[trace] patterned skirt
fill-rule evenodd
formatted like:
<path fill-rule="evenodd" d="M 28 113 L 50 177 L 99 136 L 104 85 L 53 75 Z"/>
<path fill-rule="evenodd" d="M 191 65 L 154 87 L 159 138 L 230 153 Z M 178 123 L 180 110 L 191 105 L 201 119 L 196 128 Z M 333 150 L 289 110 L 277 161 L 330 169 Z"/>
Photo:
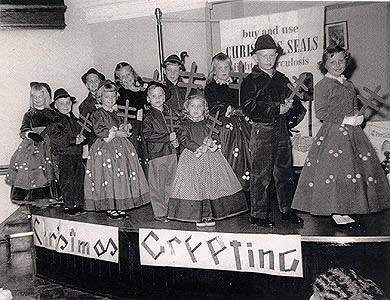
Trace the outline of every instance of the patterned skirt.
<path fill-rule="evenodd" d="M 201 157 L 197 158 L 192 151 L 185 149 L 180 157 L 176 174 L 173 185 L 173 189 L 168 208 L 168 218 L 182 221 L 199 222 L 207 218 L 218 220 L 233 216 L 248 211 L 246 199 L 240 183 L 229 164 L 219 150 L 215 152 L 206 152 Z"/>
<path fill-rule="evenodd" d="M 149 187 L 145 176 L 141 166 L 135 149 L 131 143 L 125 138 L 116 137 L 107 144 L 103 139 L 97 139 L 92 146 L 88 157 L 85 177 L 84 192 L 85 201 L 84 208 L 87 210 L 99 211 L 108 210 L 127 210 L 141 206 L 150 202 Z"/>
<path fill-rule="evenodd" d="M 366 214 L 390 208 L 390 191 L 389 184 L 380 165 L 379 160 L 373 147 L 361 128 L 347 125 L 343 126 L 327 122 L 322 125 L 314 141 L 305 162 L 299 181 L 292 205 L 293 209 L 309 212 L 314 215 L 349 214 Z"/>

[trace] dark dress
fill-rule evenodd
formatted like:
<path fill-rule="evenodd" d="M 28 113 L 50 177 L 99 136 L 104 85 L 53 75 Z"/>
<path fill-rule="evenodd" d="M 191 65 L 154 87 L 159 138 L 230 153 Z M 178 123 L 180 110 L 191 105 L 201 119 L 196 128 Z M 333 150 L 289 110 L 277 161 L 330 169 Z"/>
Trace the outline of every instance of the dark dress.
<path fill-rule="evenodd" d="M 83 207 L 84 203 L 84 178 L 85 172 L 82 157 L 82 144 L 76 144 L 76 137 L 79 133 L 82 127 L 77 123 L 77 119 L 71 112 L 69 116 L 58 113 L 53 123 L 48 126 L 48 132 L 53 152 L 57 158 L 59 171 L 59 183 L 62 197 L 64 202 L 64 206 L 68 208 L 79 207 Z"/>
<path fill-rule="evenodd" d="M 202 145 L 204 139 L 208 134 L 207 120 L 196 122 L 187 119 L 183 123 L 179 132 L 179 140 L 185 148 L 180 157 L 173 186 L 172 192 L 168 207 L 168 218 L 181 221 L 198 222 L 209 218 L 218 220 L 230 217 L 244 212 L 248 210 L 246 199 L 240 183 L 229 164 L 224 157 L 219 149 L 214 152 L 208 151 L 198 158 L 194 153 L 199 146 Z"/>
<path fill-rule="evenodd" d="M 11 201 L 16 204 L 30 204 L 36 206 L 42 207 L 57 203 L 59 203 L 59 193 L 56 181 L 58 171 L 50 149 L 50 142 L 45 130 L 48 125 L 53 122 L 56 114 L 53 110 L 47 108 L 40 110 L 30 109 L 24 116 L 19 136 L 23 139 L 18 148 L 11 158 L 7 174 L 5 179 L 6 183 L 12 186 L 11 191 Z M 26 137 L 28 130 L 40 134 L 45 139 L 41 142 L 36 142 Z"/>
<path fill-rule="evenodd" d="M 350 81 L 346 81 L 342 84 L 334 79 L 325 77 L 315 86 L 315 107 L 316 115 L 323 123 L 315 138 L 307 157 L 302 171 L 292 205 L 294 209 L 309 212 L 314 215 L 349 214 L 365 214 L 380 211 L 390 207 L 390 188 L 374 148 L 360 126 L 341 125 L 345 115 L 353 115 L 358 112 L 357 101 L 354 85 Z"/>
<path fill-rule="evenodd" d="M 137 111 L 129 111 L 129 114 L 133 115 L 135 118 L 130 119 L 130 123 L 132 126 L 132 135 L 128 138 L 135 148 L 139 158 L 141 165 L 146 175 L 147 173 L 148 161 L 149 161 L 146 143 L 143 136 L 143 116 L 146 108 L 148 107 L 146 91 L 138 91 L 136 92 L 120 87 L 118 93 L 119 91 L 119 96 L 117 100 L 117 105 L 121 106 L 125 106 L 127 100 L 129 100 L 129 106 L 137 109 Z M 142 119 L 137 118 L 137 114 L 142 117 Z"/>
<path fill-rule="evenodd" d="M 250 166 L 250 158 L 249 145 L 251 130 L 251 126 L 249 122 L 249 118 L 246 119 L 238 105 L 238 90 L 232 88 L 227 84 L 219 84 L 214 80 L 206 84 L 204 93 L 209 106 L 210 113 L 214 116 L 218 110 L 219 112 L 219 119 L 223 122 L 219 130 L 220 131 L 221 147 L 222 152 L 237 176 L 245 192 L 249 190 Z M 229 118 L 225 116 L 228 106 L 231 106 L 234 111 Z"/>
<path fill-rule="evenodd" d="M 84 190 L 85 200 L 85 209 L 97 211 L 108 210 L 126 210 L 138 207 L 149 202 L 149 187 L 144 173 L 140 165 L 138 157 L 134 147 L 128 139 L 124 137 L 114 137 L 110 142 L 106 142 L 104 138 L 108 137 L 110 128 L 114 126 L 119 127 L 122 121 L 116 112 L 107 111 L 103 108 L 98 108 L 92 115 L 93 129 L 98 138 L 92 146 L 87 161 Z"/>

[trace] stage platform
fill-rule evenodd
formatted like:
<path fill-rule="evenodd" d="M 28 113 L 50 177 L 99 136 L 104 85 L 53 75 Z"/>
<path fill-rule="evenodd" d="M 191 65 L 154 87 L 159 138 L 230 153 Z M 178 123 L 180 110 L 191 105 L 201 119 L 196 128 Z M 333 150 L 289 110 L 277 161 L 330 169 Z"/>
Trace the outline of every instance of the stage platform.
<path fill-rule="evenodd" d="M 195 224 L 173 221 L 162 223 L 154 220 L 151 206 L 147 205 L 131 211 L 126 219 L 118 220 L 111 220 L 103 213 L 90 212 L 77 216 L 66 216 L 60 207 L 33 211 L 34 215 L 85 223 L 106 225 L 119 228 L 119 264 L 60 253 L 40 247 L 35 247 L 36 255 L 36 275 L 78 288 L 124 299 L 157 299 L 183 299 L 183 295 L 188 299 L 308 299 L 311 294 L 311 283 L 316 275 L 325 271 L 330 267 L 352 268 L 363 276 L 372 279 L 390 295 L 390 210 L 359 217 L 361 227 L 353 229 L 341 229 L 332 225 L 329 217 L 314 217 L 308 214 L 298 214 L 306 221 L 303 227 L 284 222 L 274 208 L 273 219 L 277 226 L 273 228 L 264 228 L 251 225 L 248 220 L 249 213 L 217 222 L 215 227 L 197 228 Z M 256 273 L 170 267 L 145 266 L 140 264 L 138 234 L 140 228 L 231 233 L 301 235 L 304 278 L 283 277 Z"/>

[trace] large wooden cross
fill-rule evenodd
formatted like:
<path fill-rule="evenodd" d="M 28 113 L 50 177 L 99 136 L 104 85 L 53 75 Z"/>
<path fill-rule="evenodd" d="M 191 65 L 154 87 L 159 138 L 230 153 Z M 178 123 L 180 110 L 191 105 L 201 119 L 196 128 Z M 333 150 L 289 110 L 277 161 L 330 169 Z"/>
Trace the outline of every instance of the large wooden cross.
<path fill-rule="evenodd" d="M 383 104 L 386 105 L 386 101 L 378 95 L 379 90 L 382 88 L 379 84 L 375 89 L 376 90 L 372 91 L 369 89 L 363 86 L 363 90 L 370 94 L 369 95 L 368 99 L 360 95 L 357 96 L 359 100 L 363 102 L 364 103 L 361 109 L 359 110 L 358 115 L 363 115 L 365 111 L 368 107 L 370 107 L 379 112 L 380 108 L 377 104 L 373 101 L 374 99 Z"/>
<path fill-rule="evenodd" d="M 188 78 L 188 82 L 179 82 L 178 85 L 180 87 L 185 87 L 186 89 L 186 93 L 185 98 L 187 98 L 190 93 L 192 89 L 203 88 L 202 85 L 193 83 L 195 82 L 193 81 L 197 79 L 204 80 L 206 76 L 202 73 L 196 73 L 197 66 L 195 62 L 191 63 L 191 68 L 190 72 L 186 72 L 180 71 L 179 74 L 181 77 Z"/>
<path fill-rule="evenodd" d="M 300 90 L 302 89 L 307 92 L 308 90 L 309 89 L 305 86 L 304 81 L 306 77 L 307 76 L 303 74 L 299 79 L 297 77 L 293 76 L 293 78 L 295 82 L 295 86 L 290 83 L 287 84 L 287 85 L 292 92 L 286 100 L 286 102 L 288 102 L 292 100 L 295 95 L 299 97 L 301 99 L 303 99 L 304 95 L 303 94 Z"/>
<path fill-rule="evenodd" d="M 207 126 L 210 130 L 208 136 L 208 138 L 211 138 L 213 132 L 214 133 L 219 134 L 219 130 L 214 127 L 217 125 L 221 126 L 222 124 L 222 122 L 218 120 L 219 112 L 218 110 L 216 114 L 215 117 L 214 117 L 210 115 L 209 118 L 213 123 L 211 124 L 207 124 Z"/>
<path fill-rule="evenodd" d="M 126 101 L 125 106 L 122 106 L 118 105 L 118 109 L 123 110 L 123 112 L 120 112 L 116 115 L 124 117 L 124 123 L 126 126 L 129 122 L 129 119 L 136 119 L 136 116 L 128 113 L 130 112 L 128 111 L 133 111 L 137 112 L 137 109 L 133 107 L 129 106 L 129 101 L 127 98 Z"/>
<path fill-rule="evenodd" d="M 245 73 L 244 70 L 244 65 L 241 60 L 240 62 L 239 60 L 238 67 L 238 71 L 236 72 L 231 72 L 231 74 L 230 74 L 232 78 L 237 79 L 237 83 L 233 83 L 228 86 L 232 88 L 238 90 L 238 104 L 240 107 L 241 103 L 241 91 L 240 91 L 243 80 L 249 73 Z"/>
<path fill-rule="evenodd" d="M 89 132 L 93 131 L 92 130 L 92 123 L 93 122 L 89 121 L 90 113 L 88 113 L 85 118 L 83 115 L 80 115 L 80 119 L 84 120 L 83 121 L 77 120 L 77 122 L 80 126 L 81 124 L 81 129 L 79 134 L 82 135 L 85 130 Z"/>
<path fill-rule="evenodd" d="M 159 80 L 159 73 L 157 69 L 156 69 L 153 74 L 153 78 L 143 77 L 142 76 L 142 80 L 146 83 L 149 83 L 153 81 L 156 82 L 163 84 L 164 84 L 164 81 L 163 80 Z"/>

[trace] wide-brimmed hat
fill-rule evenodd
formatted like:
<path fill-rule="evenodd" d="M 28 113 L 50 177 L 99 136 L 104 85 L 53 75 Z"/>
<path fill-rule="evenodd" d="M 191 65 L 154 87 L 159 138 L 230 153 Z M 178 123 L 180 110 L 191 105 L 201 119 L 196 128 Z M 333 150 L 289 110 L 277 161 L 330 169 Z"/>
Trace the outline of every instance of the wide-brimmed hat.
<path fill-rule="evenodd" d="M 148 85 L 147 89 L 148 91 L 151 86 L 155 86 L 159 87 L 163 89 L 165 93 L 165 98 L 166 100 L 170 99 L 171 95 L 171 92 L 167 86 L 159 82 L 153 81 L 152 81 L 148 83 Z"/>
<path fill-rule="evenodd" d="M 69 97 L 74 104 L 76 98 L 72 96 L 70 96 L 70 95 L 64 88 L 60 88 L 58 89 L 54 92 L 54 99 L 53 97 L 54 102 L 59 99 L 61 98 L 65 98 Z"/>
<path fill-rule="evenodd" d="M 268 34 L 264 34 L 257 38 L 255 45 L 255 48 L 251 51 L 251 55 L 255 54 L 258 50 L 269 49 L 273 49 L 278 50 L 278 46 L 276 44 L 273 38 Z"/>
<path fill-rule="evenodd" d="M 184 68 L 184 66 L 183 62 L 178 55 L 174 54 L 173 54 L 169 56 L 164 60 L 163 64 L 163 68 L 165 68 L 168 63 L 172 63 L 177 64 L 183 68 Z"/>
<path fill-rule="evenodd" d="M 96 70 L 97 69 L 91 68 L 90 68 L 86 73 L 82 75 L 81 80 L 82 80 L 84 84 L 86 84 L 86 80 L 88 75 L 93 74 L 97 75 L 101 81 L 105 80 L 105 76 L 101 73 Z"/>

